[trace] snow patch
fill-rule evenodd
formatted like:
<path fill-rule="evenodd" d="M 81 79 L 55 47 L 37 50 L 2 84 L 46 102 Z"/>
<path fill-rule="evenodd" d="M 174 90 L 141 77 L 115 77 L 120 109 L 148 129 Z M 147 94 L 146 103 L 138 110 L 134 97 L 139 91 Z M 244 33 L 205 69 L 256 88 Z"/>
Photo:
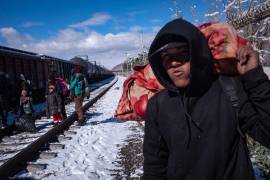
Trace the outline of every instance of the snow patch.
<path fill-rule="evenodd" d="M 268 75 L 269 79 L 270 77 L 270 67 L 263 67 L 264 72 Z"/>

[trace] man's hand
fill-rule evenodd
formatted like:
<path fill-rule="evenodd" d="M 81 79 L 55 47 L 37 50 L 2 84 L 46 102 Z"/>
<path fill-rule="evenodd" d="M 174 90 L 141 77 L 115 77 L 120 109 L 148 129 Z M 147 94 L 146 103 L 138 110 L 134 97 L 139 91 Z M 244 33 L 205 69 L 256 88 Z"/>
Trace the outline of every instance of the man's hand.
<path fill-rule="evenodd" d="M 238 49 L 237 52 L 237 59 L 239 60 L 237 64 L 237 69 L 239 74 L 242 75 L 249 71 L 250 70 L 255 68 L 259 66 L 259 56 L 257 52 L 249 45 L 245 46 L 243 46 Z"/>

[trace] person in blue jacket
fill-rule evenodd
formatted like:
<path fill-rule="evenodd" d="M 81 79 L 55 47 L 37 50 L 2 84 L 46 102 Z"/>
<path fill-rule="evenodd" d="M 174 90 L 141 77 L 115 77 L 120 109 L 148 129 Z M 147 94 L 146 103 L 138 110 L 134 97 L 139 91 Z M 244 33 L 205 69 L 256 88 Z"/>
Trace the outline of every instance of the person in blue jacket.
<path fill-rule="evenodd" d="M 82 72 L 81 74 L 81 67 L 78 65 L 76 65 L 75 70 L 75 72 L 71 80 L 70 87 L 74 94 L 75 110 L 77 114 L 78 118 L 78 121 L 80 125 L 84 125 L 85 123 L 84 113 L 82 108 L 84 96 L 86 95 L 86 91 L 84 91 L 88 88 L 88 84 L 85 76 Z"/>

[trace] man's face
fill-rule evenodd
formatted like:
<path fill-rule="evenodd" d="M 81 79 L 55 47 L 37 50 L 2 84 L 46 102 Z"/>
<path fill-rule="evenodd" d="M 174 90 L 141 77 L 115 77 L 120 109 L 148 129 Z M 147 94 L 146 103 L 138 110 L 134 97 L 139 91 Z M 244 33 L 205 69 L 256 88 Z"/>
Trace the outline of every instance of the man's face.
<path fill-rule="evenodd" d="M 176 87 L 180 88 L 184 88 L 189 85 L 190 79 L 190 65 L 188 53 L 187 49 L 181 49 L 173 48 L 160 53 L 162 59 L 163 65 L 168 75 L 173 82 Z"/>

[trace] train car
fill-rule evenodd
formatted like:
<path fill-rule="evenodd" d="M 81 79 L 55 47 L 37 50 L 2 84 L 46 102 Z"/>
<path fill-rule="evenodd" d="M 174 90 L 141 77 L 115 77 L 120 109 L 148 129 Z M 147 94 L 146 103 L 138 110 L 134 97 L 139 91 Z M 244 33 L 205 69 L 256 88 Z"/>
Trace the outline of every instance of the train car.
<path fill-rule="evenodd" d="M 88 61 L 85 61 L 84 59 L 77 57 L 74 58 L 69 61 L 45 55 L 25 51 L 7 47 L 3 46 L 0 46 L 0 72 L 3 72 L 10 77 L 11 83 L 15 85 L 16 89 L 15 95 L 18 101 L 20 94 L 20 88 L 18 83 L 20 80 L 20 75 L 23 74 L 26 79 L 31 81 L 33 88 L 33 97 L 34 103 L 41 102 L 45 101 L 44 100 L 46 82 L 50 73 L 52 72 L 56 72 L 58 76 L 59 76 L 65 79 L 70 79 L 74 66 L 78 65 L 82 66 L 83 71 L 87 76 L 89 83 L 96 82 L 114 75 L 113 73 L 106 69 Z"/>
<path fill-rule="evenodd" d="M 33 90 L 33 97 L 34 103 L 45 101 L 44 100 L 45 87 L 50 71 L 54 71 L 58 72 L 58 75 L 64 78 L 70 78 L 71 74 L 71 70 L 75 64 L 64 60 L 48 56 L 38 54 L 21 50 L 16 49 L 2 46 L 0 46 L 0 72 L 4 72 L 9 78 L 10 83 L 14 86 L 14 96 L 17 97 L 17 104 L 20 94 L 20 86 L 19 81 L 20 83 L 21 74 L 23 74 L 26 80 L 30 80 L 32 84 Z"/>
<path fill-rule="evenodd" d="M 84 74 L 88 75 L 87 76 L 87 79 L 89 83 L 97 82 L 98 81 L 108 78 L 112 76 L 114 76 L 114 74 L 110 71 L 103 67 L 97 65 L 95 61 L 89 61 L 84 59 L 80 57 L 75 57 L 71 59 L 70 62 L 81 65 L 83 68 Z"/>

